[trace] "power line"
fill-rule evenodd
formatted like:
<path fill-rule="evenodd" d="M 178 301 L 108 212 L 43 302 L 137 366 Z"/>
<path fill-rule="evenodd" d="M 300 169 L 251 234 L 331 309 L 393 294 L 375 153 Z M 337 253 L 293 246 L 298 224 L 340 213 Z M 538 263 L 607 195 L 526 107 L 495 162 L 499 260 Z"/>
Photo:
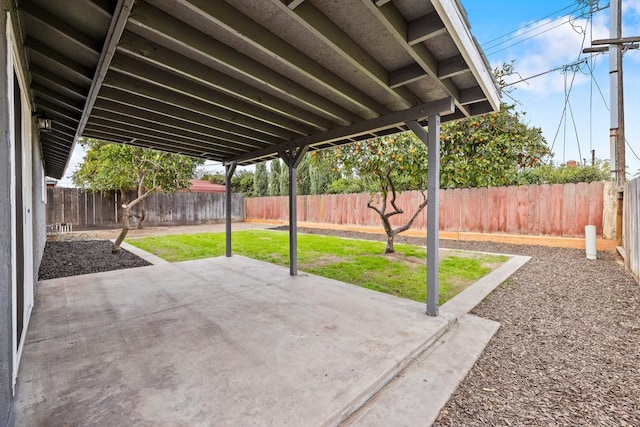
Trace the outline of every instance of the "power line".
<path fill-rule="evenodd" d="M 518 32 L 528 27 L 531 24 L 525 24 L 505 34 L 488 41 L 482 44 L 483 49 L 489 49 L 493 48 L 492 43 L 496 41 L 502 40 L 506 37 L 510 35 Z M 540 21 L 551 17 L 556 16 L 560 13 L 578 4 L 578 1 L 576 1 L 561 9 L 543 17 L 536 21 Z M 499 41 L 501 42 L 495 45 L 503 44 L 503 41 Z M 527 31 L 527 32 L 531 31 L 536 28 L 534 28 Z M 542 26 L 547 24 L 543 24 Z"/>
<path fill-rule="evenodd" d="M 567 23 L 571 24 L 575 29 L 575 25 L 571 22 L 589 15 L 590 15 L 594 12 L 606 9 L 610 6 L 607 3 L 607 5 L 593 9 L 586 10 L 582 12 L 574 17 L 573 14 L 581 9 L 579 8 L 574 9 L 574 11 L 567 15 L 565 15 L 566 19 L 560 22 L 554 21 L 545 22 L 531 28 L 515 37 L 517 38 L 529 33 L 542 29 L 544 27 L 555 23 L 555 25 L 521 40 L 518 40 L 510 44 L 506 44 L 512 42 L 514 38 L 513 37 L 506 41 L 499 43 L 491 44 L 493 41 L 502 39 L 527 27 L 527 25 L 521 26 L 521 27 L 482 45 L 483 50 L 487 56 L 493 55 L 544 34 Z M 539 19 L 533 22 L 538 22 L 556 14 L 561 11 L 580 3 L 578 0 L 577 2 L 556 12 Z M 582 30 L 578 32 L 584 33 L 586 31 Z"/>

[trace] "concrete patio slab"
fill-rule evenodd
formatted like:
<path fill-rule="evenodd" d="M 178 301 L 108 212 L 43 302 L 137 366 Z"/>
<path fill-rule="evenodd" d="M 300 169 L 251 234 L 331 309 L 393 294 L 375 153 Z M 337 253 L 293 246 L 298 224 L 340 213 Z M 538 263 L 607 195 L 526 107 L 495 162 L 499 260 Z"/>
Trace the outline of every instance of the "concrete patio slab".
<path fill-rule="evenodd" d="M 345 422 L 344 426 L 387 426 L 404 427 L 430 425 L 435 421 L 442 408 L 472 367 L 488 343 L 500 326 L 498 322 L 471 315 L 465 315 L 442 337 L 427 351 L 422 354 L 404 371 L 375 396 L 362 408 Z"/>
<path fill-rule="evenodd" d="M 345 419 L 445 332 L 450 323 L 444 318 L 426 317 L 424 304 L 401 299 L 312 275 L 289 276 L 286 268 L 236 256 L 160 265 L 41 282 L 19 376 L 16 410 L 18 426 L 68 425 L 334 425 Z"/>

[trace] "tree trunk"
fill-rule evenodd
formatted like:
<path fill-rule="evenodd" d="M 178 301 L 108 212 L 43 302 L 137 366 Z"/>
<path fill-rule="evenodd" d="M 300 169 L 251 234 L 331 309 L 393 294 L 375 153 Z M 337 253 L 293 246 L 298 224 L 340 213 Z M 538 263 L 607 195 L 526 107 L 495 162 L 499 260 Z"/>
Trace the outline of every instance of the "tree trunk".
<path fill-rule="evenodd" d="M 137 229 L 143 229 L 143 222 L 146 217 L 146 211 L 143 206 L 141 209 L 141 213 L 137 216 L 138 220 L 138 224 Z M 144 200 L 142 203 L 144 204 Z"/>
<path fill-rule="evenodd" d="M 385 254 L 395 253 L 394 244 L 394 240 L 395 234 L 388 234 L 387 243 L 385 250 Z"/>
<path fill-rule="evenodd" d="M 130 216 L 131 216 L 129 208 L 126 207 L 126 205 L 123 205 L 123 227 L 118 237 L 113 244 L 112 249 L 112 254 L 118 254 L 120 251 L 120 246 L 127 234 L 130 226 Z"/>

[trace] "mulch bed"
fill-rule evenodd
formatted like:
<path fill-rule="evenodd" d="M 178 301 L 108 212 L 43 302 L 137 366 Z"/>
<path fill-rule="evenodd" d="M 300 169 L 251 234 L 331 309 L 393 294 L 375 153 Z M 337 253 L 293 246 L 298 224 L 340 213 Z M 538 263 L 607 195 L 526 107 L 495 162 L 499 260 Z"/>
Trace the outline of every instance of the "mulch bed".
<path fill-rule="evenodd" d="M 615 253 L 600 252 L 596 261 L 587 260 L 583 250 L 500 244 L 488 242 L 468 242 L 441 240 L 441 247 L 532 256 L 531 260 L 476 308 L 473 314 L 500 322 L 501 326 L 471 371 L 442 410 L 435 426 L 537 425 L 587 425 L 640 426 L 640 288 L 624 270 Z M 125 251 L 118 255 L 111 255 L 109 241 L 48 242 L 40 271 L 41 279 L 147 265 L 145 261 Z M 372 234 L 299 228 L 303 232 L 378 240 L 384 240 L 381 236 Z M 425 245 L 425 239 L 398 236 L 397 242 Z"/>

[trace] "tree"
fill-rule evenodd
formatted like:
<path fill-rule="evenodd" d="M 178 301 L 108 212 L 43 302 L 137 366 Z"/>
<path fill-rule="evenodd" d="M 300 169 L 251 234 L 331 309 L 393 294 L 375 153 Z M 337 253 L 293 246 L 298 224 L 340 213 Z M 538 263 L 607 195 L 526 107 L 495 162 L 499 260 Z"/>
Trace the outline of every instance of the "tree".
<path fill-rule="evenodd" d="M 309 158 L 307 153 L 302 159 L 298 166 L 296 174 L 297 192 L 298 195 L 307 195 L 311 194 L 311 183 Z"/>
<path fill-rule="evenodd" d="M 267 169 L 266 162 L 260 162 L 255 165 L 254 184 L 254 196 L 259 197 L 268 196 L 268 186 L 269 182 L 268 173 Z"/>
<path fill-rule="evenodd" d="M 282 167 L 279 181 L 280 189 L 280 195 L 285 196 L 289 195 L 289 168 L 286 164 Z"/>
<path fill-rule="evenodd" d="M 112 246 L 112 252 L 117 254 L 120 250 L 120 245 L 126 236 L 130 226 L 130 218 L 135 215 L 139 220 L 138 228 L 141 228 L 145 217 L 144 200 L 157 189 L 170 192 L 190 187 L 190 179 L 194 176 L 197 166 L 204 162 L 190 157 L 120 144 L 111 144 L 103 141 L 92 139 L 82 139 L 80 144 L 88 148 L 84 160 L 73 173 L 72 180 L 78 187 L 94 191 L 120 191 L 123 200 L 122 231 Z M 128 203 L 125 199 L 125 193 L 131 190 L 136 190 L 136 197 Z M 142 207 L 139 213 L 134 213 L 130 210 L 138 204 Z"/>
<path fill-rule="evenodd" d="M 371 191 L 371 197 L 367 206 L 379 215 L 387 236 L 386 254 L 395 252 L 394 245 L 394 239 L 396 235 L 411 228 L 415 219 L 427 204 L 426 191 L 427 151 L 425 146 L 413 133 L 407 132 L 393 136 L 376 138 L 327 150 L 310 153 L 315 162 L 321 163 L 332 159 L 336 170 L 342 170 L 345 175 L 359 177 Z M 397 203 L 397 193 L 409 189 L 418 189 L 422 193 L 423 201 L 405 224 L 395 228 L 391 224 L 390 219 L 394 216 L 405 212 Z"/>
<path fill-rule="evenodd" d="M 530 127 L 523 123 L 522 114 L 515 111 L 513 105 L 502 104 L 499 112 L 443 124 L 441 128 L 441 187 L 448 188 L 483 187 L 513 185 L 518 182 L 518 172 L 524 168 L 534 168 L 540 166 L 542 161 L 551 154 L 540 128 Z"/>
<path fill-rule="evenodd" d="M 244 197 L 254 197 L 254 173 L 250 171 L 246 170 L 237 170 L 231 179 L 231 188 L 232 192 L 237 193 L 243 194 Z"/>
<path fill-rule="evenodd" d="M 277 196 L 281 195 L 280 186 L 280 182 L 281 168 L 280 159 L 275 159 L 270 162 L 269 187 L 269 195 L 273 196 Z"/>
<path fill-rule="evenodd" d="M 601 181 L 612 181 L 613 177 L 611 173 L 608 161 L 598 160 L 593 166 L 568 166 L 564 164 L 556 165 L 552 162 L 533 168 L 525 168 L 518 173 L 518 185 L 545 184 L 558 184 Z"/>

